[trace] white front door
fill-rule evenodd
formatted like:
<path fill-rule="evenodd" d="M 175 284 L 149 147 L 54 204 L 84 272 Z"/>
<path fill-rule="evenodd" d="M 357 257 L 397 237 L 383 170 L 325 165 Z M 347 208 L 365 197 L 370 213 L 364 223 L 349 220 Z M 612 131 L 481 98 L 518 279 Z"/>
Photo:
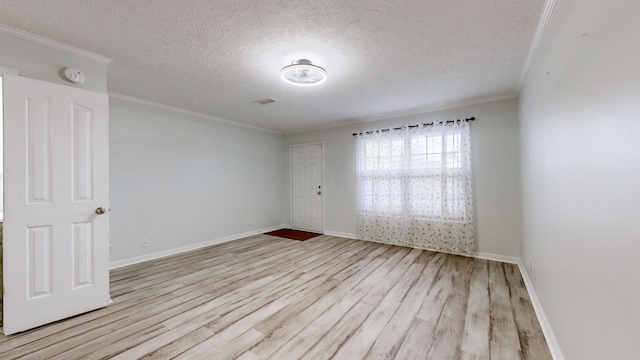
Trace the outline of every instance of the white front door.
<path fill-rule="evenodd" d="M 323 174 L 323 151 L 321 144 L 292 146 L 291 151 L 292 177 L 292 227 L 299 229 L 323 232 Z"/>
<path fill-rule="evenodd" d="M 4 303 L 3 326 L 5 335 L 15 333 L 105 306 L 110 302 L 109 289 L 108 102 L 107 95 L 15 76 L 4 76 L 4 184 L 5 204 L 4 215 Z"/>

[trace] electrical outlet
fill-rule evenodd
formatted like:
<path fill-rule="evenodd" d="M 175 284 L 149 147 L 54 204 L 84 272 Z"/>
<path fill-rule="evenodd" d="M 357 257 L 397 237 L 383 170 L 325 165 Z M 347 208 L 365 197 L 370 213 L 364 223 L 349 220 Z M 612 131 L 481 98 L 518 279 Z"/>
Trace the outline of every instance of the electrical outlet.
<path fill-rule="evenodd" d="M 109 253 L 112 254 L 113 252 L 113 245 L 110 245 L 109 248 Z"/>
<path fill-rule="evenodd" d="M 528 259 L 528 269 L 530 273 L 532 270 L 532 259 L 530 256 Z"/>
<path fill-rule="evenodd" d="M 247 227 L 251 227 L 251 220 L 247 220 Z"/>
<path fill-rule="evenodd" d="M 148 247 L 149 245 L 149 240 L 146 238 L 145 237 L 142 241 L 142 247 Z"/>

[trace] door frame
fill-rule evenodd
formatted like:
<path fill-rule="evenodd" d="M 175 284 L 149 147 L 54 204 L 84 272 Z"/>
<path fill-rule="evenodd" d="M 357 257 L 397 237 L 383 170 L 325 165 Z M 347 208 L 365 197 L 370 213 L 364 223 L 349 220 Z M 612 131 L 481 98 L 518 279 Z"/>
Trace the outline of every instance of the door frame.
<path fill-rule="evenodd" d="M 314 145 L 320 145 L 321 149 L 322 160 L 321 169 L 322 196 L 322 233 L 324 234 L 326 230 L 326 201 L 325 170 L 325 152 L 324 154 L 325 146 L 324 141 L 320 141 L 316 142 L 304 143 L 298 144 L 294 144 L 290 145 L 289 158 L 289 170 L 290 174 L 289 181 L 289 196 L 290 200 L 289 203 L 290 207 L 289 226 L 291 228 L 293 228 L 293 155 L 293 148 L 298 147 Z"/>

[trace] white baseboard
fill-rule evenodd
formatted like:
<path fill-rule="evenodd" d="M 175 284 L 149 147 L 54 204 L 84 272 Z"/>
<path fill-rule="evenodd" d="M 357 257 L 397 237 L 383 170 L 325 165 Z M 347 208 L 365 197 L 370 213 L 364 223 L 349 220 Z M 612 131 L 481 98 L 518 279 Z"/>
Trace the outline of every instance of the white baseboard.
<path fill-rule="evenodd" d="M 517 257 L 507 256 L 483 252 L 479 252 L 474 255 L 470 255 L 450 253 L 456 255 L 468 256 L 483 259 L 514 264 L 519 264 L 521 260 Z M 353 239 L 357 239 L 356 235 L 351 233 L 346 233 L 327 230 L 323 234 L 327 235 L 346 238 Z M 440 252 L 451 253 L 444 251 L 425 248 L 423 249 L 426 250 Z M 372 240 L 365 240 L 368 241 L 377 242 Z"/>
<path fill-rule="evenodd" d="M 339 237 L 352 239 L 356 239 L 356 235 L 354 234 L 338 232 L 327 230 L 325 230 L 324 233 L 326 235 Z"/>
<path fill-rule="evenodd" d="M 237 240 L 246 237 L 283 228 L 288 226 L 283 224 L 261 229 L 253 230 L 245 233 L 227 236 L 207 241 L 172 249 L 157 252 L 127 259 L 115 261 L 110 263 L 110 269 L 114 269 L 147 261 L 166 257 L 214 245 Z"/>
<path fill-rule="evenodd" d="M 290 225 L 286 224 L 280 224 L 280 225 L 264 228 L 259 230 L 255 230 L 254 233 L 262 233 L 269 232 L 285 228 L 290 228 Z"/>
<path fill-rule="evenodd" d="M 516 257 L 500 255 L 491 253 L 479 252 L 473 257 L 475 257 L 481 259 L 489 260 L 508 263 L 515 264 L 519 264 L 520 262 L 520 258 Z"/>
<path fill-rule="evenodd" d="M 530 298 L 533 307 L 548 345 L 550 352 L 554 360 L 565 360 L 564 356 L 557 340 L 548 320 L 536 293 L 528 273 L 520 258 L 517 263 L 519 268 Z"/>

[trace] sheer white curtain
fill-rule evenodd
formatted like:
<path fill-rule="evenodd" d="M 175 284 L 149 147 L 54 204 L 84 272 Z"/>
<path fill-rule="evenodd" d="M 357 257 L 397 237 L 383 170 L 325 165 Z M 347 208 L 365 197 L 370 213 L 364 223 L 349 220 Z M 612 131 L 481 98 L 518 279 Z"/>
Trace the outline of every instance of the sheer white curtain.
<path fill-rule="evenodd" d="M 475 224 L 473 212 L 473 201 L 469 125 L 466 121 L 452 123 L 422 126 L 399 130 L 380 131 L 358 136 L 356 140 L 357 148 L 357 235 L 359 239 L 466 254 L 476 253 Z"/>

